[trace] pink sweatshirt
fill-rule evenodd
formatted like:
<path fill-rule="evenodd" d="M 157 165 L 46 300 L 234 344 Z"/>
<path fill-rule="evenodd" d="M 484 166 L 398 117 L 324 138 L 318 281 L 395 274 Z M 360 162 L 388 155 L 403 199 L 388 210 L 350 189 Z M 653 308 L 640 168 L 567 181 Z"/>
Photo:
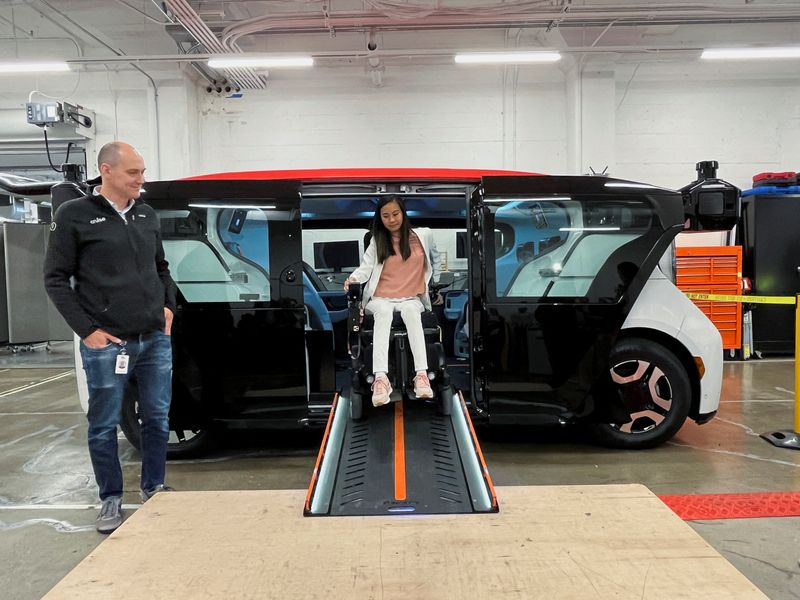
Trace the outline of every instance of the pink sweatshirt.
<path fill-rule="evenodd" d="M 412 232 L 410 236 L 410 241 L 411 254 L 407 260 L 403 260 L 399 245 L 399 236 L 392 238 L 395 254 L 388 257 L 384 263 L 378 284 L 373 297 L 390 298 L 412 298 L 425 292 L 424 276 L 425 270 L 425 257 L 423 248 L 416 234 Z"/>

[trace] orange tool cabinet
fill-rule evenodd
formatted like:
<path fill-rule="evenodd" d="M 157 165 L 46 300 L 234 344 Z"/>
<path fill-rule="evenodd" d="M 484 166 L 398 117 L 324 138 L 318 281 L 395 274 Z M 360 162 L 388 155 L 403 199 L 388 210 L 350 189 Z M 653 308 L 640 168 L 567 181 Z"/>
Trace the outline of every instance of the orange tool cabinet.
<path fill-rule="evenodd" d="M 733 295 L 742 295 L 742 248 L 738 246 L 715 246 L 713 247 L 677 247 L 676 252 L 676 286 L 684 292 Z M 708 317 L 718 329 L 722 337 L 723 348 L 728 350 L 741 348 L 742 336 L 742 304 L 737 302 L 715 302 L 700 300 L 692 300 Z"/>

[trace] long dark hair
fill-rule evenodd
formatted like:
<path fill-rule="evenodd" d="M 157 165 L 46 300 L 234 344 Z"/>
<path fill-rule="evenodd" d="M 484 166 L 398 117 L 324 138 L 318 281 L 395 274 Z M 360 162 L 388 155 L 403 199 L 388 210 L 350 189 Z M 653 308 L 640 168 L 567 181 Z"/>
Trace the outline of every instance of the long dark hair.
<path fill-rule="evenodd" d="M 404 261 L 407 260 L 411 254 L 410 241 L 411 227 L 403 200 L 398 196 L 388 196 L 381 199 L 376 208 L 371 228 L 372 234 L 372 243 L 376 244 L 377 261 L 382 264 L 388 257 L 395 254 L 390 233 L 383 223 L 381 216 L 382 209 L 388 204 L 393 202 L 397 204 L 401 211 L 403 218 L 402 225 L 400 231 L 400 253 Z"/>

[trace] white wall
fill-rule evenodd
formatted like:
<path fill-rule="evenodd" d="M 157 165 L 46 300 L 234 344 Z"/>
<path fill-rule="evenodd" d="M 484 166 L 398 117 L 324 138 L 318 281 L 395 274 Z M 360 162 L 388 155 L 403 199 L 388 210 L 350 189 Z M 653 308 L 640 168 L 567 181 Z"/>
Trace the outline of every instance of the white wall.
<path fill-rule="evenodd" d="M 384 87 L 375 89 L 360 69 L 309 71 L 306 77 L 275 75 L 266 91 L 248 92 L 239 100 L 202 96 L 197 99 L 201 112 L 202 147 L 200 165 L 202 171 L 339 167 L 471 167 L 564 170 L 565 116 L 560 72 L 551 73 L 552 82 L 519 84 L 515 136 L 511 101 L 503 111 L 503 89 L 498 68 L 474 72 L 437 67 L 433 69 L 389 68 Z M 516 138 L 516 154 L 504 151 Z"/>
<path fill-rule="evenodd" d="M 641 66 L 630 86 L 631 71 L 618 70 L 616 132 L 617 176 L 677 188 L 681 181 L 688 182 L 697 161 L 714 159 L 720 162 L 719 176 L 743 188 L 751 186 L 752 176 L 758 172 L 800 170 L 800 78 L 796 73 L 786 77 L 785 65 L 762 65 L 759 73 L 751 65 L 746 72 L 738 73 L 734 65 L 717 68 L 700 65 L 688 68 L 670 64 L 650 64 Z"/>
<path fill-rule="evenodd" d="M 408 166 L 517 169 L 553 173 L 583 172 L 609 165 L 612 175 L 677 188 L 692 180 L 696 161 L 714 159 L 721 161 L 720 175 L 745 188 L 754 172 L 800 169 L 800 84 L 794 72 L 765 65 L 757 69 L 712 68 L 690 61 L 661 63 L 624 64 L 598 69 L 586 64 L 579 85 L 557 67 L 523 67 L 515 78 L 512 70 L 495 67 L 468 68 L 442 64 L 412 67 L 388 65 L 383 87 L 375 88 L 360 66 L 271 73 L 268 90 L 246 93 L 242 99 L 228 99 L 206 94 L 203 86 L 178 69 L 156 73 L 158 83 L 159 131 L 157 151 L 153 90 L 145 77 L 133 71 L 74 74 L 5 80 L 0 95 L 0 140 L 41 137 L 41 131 L 25 123 L 24 103 L 33 88 L 85 105 L 97 112 L 97 145 L 116 138 L 132 142 L 145 155 L 152 179 L 233 170 L 339 167 Z M 580 136 L 567 134 L 579 118 L 581 122 Z"/>

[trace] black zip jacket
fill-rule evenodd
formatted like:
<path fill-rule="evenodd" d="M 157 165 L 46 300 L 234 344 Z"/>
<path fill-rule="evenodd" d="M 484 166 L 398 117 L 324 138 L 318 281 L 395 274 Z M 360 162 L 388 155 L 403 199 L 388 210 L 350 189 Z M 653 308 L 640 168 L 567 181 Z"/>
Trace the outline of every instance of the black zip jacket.
<path fill-rule="evenodd" d="M 152 208 L 137 201 L 126 214 L 127 223 L 102 195 L 84 197 L 66 202 L 57 210 L 52 225 L 44 267 L 45 287 L 52 301 L 72 329 L 83 339 L 98 328 L 123 339 L 165 328 L 164 306 L 175 312 L 175 285 L 170 275 L 161 240 L 158 219 Z M 69 281 L 74 276 L 74 287 Z"/>

